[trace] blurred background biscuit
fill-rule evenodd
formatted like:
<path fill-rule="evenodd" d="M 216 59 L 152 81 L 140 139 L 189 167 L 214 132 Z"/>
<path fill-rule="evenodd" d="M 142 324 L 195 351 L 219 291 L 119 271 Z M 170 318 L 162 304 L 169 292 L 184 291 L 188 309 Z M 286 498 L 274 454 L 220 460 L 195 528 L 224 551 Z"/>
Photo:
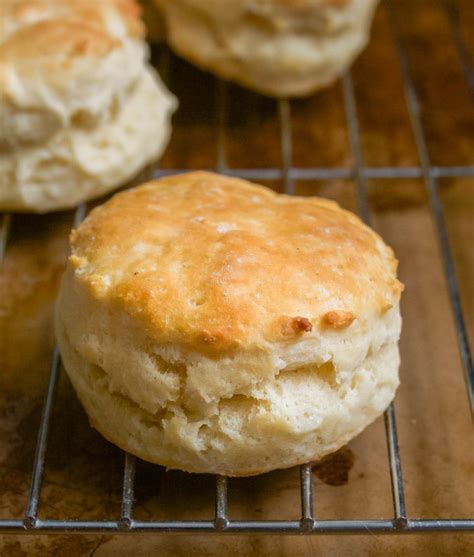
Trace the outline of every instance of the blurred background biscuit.
<path fill-rule="evenodd" d="M 2 5 L 3 24 L 0 33 L 0 116 L 2 123 L 0 131 L 0 209 L 12 211 L 33 211 L 42 212 L 70 207 L 122 185 L 148 163 L 160 156 L 167 143 L 170 131 L 170 116 L 176 106 L 176 101 L 147 62 L 148 53 L 138 7 L 133 0 L 65 1 L 6 0 Z"/>
<path fill-rule="evenodd" d="M 204 69 L 267 95 L 279 97 L 305 96 L 322 87 L 329 85 L 343 73 L 368 42 L 371 22 L 377 0 L 154 0 L 165 20 L 166 36 L 171 47 L 180 55 Z"/>

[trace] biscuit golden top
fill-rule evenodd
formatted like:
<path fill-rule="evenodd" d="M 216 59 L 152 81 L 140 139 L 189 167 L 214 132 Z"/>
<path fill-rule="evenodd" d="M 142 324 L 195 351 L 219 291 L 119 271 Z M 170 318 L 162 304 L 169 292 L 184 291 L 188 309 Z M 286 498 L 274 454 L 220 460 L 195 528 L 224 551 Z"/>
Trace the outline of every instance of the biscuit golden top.
<path fill-rule="evenodd" d="M 134 0 L 1 0 L 0 50 L 0 99 L 21 106 L 29 105 L 28 99 L 41 78 L 43 88 L 52 87 L 51 83 L 64 82 L 63 88 L 67 89 L 67 81 L 77 79 L 78 72 L 84 74 L 83 81 L 87 78 L 87 74 L 93 72 L 93 65 L 99 60 L 104 58 L 111 52 L 122 47 L 123 40 L 138 40 L 144 36 L 144 31 L 140 18 L 140 9 Z M 79 67 L 77 63 L 89 59 L 91 67 Z M 70 69 L 76 64 L 75 74 Z"/>
<path fill-rule="evenodd" d="M 339 332 L 357 322 L 362 325 L 379 316 L 399 302 L 402 285 L 396 278 L 397 262 L 390 248 L 354 215 L 328 200 L 285 196 L 249 182 L 205 172 L 195 172 L 157 180 L 118 195 L 96 210 L 71 234 L 72 252 L 69 262 L 76 279 L 101 302 L 124 310 L 158 343 L 178 343 L 189 349 L 212 352 L 261 346 L 268 342 L 293 341 L 325 331 Z"/>
<path fill-rule="evenodd" d="M 102 31 L 103 33 L 115 35 L 119 26 L 123 26 L 122 34 L 139 38 L 143 37 L 144 31 L 140 18 L 140 9 L 135 0 L 2 0 L 2 24 L 0 28 L 0 43 L 14 37 L 18 30 L 29 27 L 41 22 L 54 21 L 58 27 L 73 21 L 80 22 L 87 27 Z M 37 50 L 36 55 L 41 56 L 42 52 Z M 17 42 L 22 42 L 19 37 Z M 61 43 L 56 44 L 60 47 Z M 70 40 L 74 39 L 73 35 Z"/>
<path fill-rule="evenodd" d="M 25 59 L 37 59 L 42 56 L 50 57 L 51 61 L 57 59 L 66 61 L 75 57 L 84 56 L 104 56 L 120 43 L 117 40 L 91 25 L 73 20 L 67 21 L 45 20 L 19 30 L 12 37 L 0 46 L 0 56 L 2 61 L 14 63 Z"/>

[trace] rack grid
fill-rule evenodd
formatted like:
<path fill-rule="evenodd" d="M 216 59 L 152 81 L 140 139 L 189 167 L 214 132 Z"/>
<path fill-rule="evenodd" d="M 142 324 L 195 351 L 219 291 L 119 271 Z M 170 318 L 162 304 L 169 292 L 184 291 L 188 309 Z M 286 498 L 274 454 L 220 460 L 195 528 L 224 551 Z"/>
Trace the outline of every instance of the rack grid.
<path fill-rule="evenodd" d="M 300 466 L 301 520 L 232 520 L 228 511 L 227 477 L 216 476 L 215 491 L 215 515 L 213 520 L 135 520 L 133 514 L 136 461 L 134 456 L 124 453 L 122 496 L 120 518 L 116 519 L 91 521 L 83 520 L 41 519 L 38 513 L 51 419 L 60 369 L 60 355 L 56 346 L 52 355 L 50 376 L 40 422 L 30 489 L 25 514 L 21 519 L 0 519 L 0 533 L 117 533 L 121 532 L 206 533 L 339 534 L 401 534 L 425 532 L 474 532 L 474 517 L 445 519 L 415 518 L 407 516 L 395 410 L 393 402 L 385 413 L 385 430 L 387 443 L 393 505 L 393 516 L 387 519 L 373 520 L 318 520 L 313 503 L 312 466 L 308 464 Z M 394 167 L 367 167 L 363 161 L 356 100 L 350 71 L 342 78 L 342 88 L 348 134 L 354 162 L 352 168 L 297 168 L 292 165 L 291 104 L 288 100 L 278 100 L 278 108 L 282 162 L 281 168 L 240 169 L 230 168 L 227 164 L 225 139 L 227 112 L 227 83 L 216 79 L 217 103 L 217 170 L 225 174 L 256 180 L 282 180 L 286 193 L 294 194 L 294 181 L 348 179 L 356 184 L 358 206 L 361 217 L 368 224 L 371 219 L 366 182 L 371 179 L 391 179 L 422 178 L 427 192 L 441 250 L 471 413 L 474 417 L 474 371 L 466 328 L 463 316 L 458 285 L 446 227 L 438 180 L 447 177 L 474 177 L 474 166 L 436 166 L 431 164 L 422 122 L 420 105 L 409 62 L 390 2 L 386 0 L 392 33 L 400 65 L 407 108 L 420 162 L 418 166 Z M 459 17 L 453 3 L 446 1 L 444 5 L 445 11 L 470 93 L 474 100 L 474 70 L 459 23 Z M 0 262 L 3 258 L 13 216 L 4 214 L 0 226 Z M 77 226 L 87 214 L 87 207 L 84 203 L 76 209 L 72 225 Z M 151 174 L 153 178 L 188 171 L 183 169 L 167 170 L 154 168 Z"/>

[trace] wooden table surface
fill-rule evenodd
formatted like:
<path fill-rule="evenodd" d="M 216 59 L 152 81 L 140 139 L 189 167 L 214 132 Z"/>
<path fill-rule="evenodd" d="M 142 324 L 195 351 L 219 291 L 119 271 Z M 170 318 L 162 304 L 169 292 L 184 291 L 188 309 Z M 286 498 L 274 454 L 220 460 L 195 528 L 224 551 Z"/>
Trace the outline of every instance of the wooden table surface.
<path fill-rule="evenodd" d="M 372 224 L 393 247 L 400 261 L 400 275 L 406 287 L 402 302 L 403 317 L 401 383 L 396 404 L 408 512 L 411 517 L 474 517 L 474 428 L 471 422 L 440 250 L 424 184 L 421 179 L 370 180 L 369 191 Z M 53 346 L 52 306 L 67 253 L 67 237 L 72 221 L 71 212 L 44 216 L 15 216 L 4 263 L 0 267 L 0 518 L 18 518 L 24 514 L 39 421 Z M 69 556 L 190 556 L 213 555 L 460 556 L 474 556 L 474 535 L 367 536 L 177 536 L 157 535 L 0 537 L 0 556 L 11 557 L 28 555 Z M 474 90 L 470 94 L 442 2 L 424 0 L 392 0 L 394 9 L 421 102 L 423 123 L 433 165 L 474 165 Z M 51 518 L 101 519 L 119 516 L 124 455 L 92 430 L 63 372 L 54 412 L 39 516 Z M 419 160 L 403 93 L 403 82 L 389 24 L 389 12 L 385 3 L 376 13 L 371 44 L 352 68 L 360 125 L 363 163 L 373 166 L 417 166 Z M 378 420 L 338 454 L 316 467 L 314 475 L 315 514 L 319 518 L 388 518 L 393 515 L 383 418 Z M 173 57 L 165 70 L 170 87 L 180 99 L 172 140 L 160 166 L 169 169 L 215 168 L 216 164 L 216 80 Z M 291 102 L 294 168 L 353 166 L 344 108 L 341 82 L 307 99 Z M 228 114 L 225 141 L 228 166 L 235 168 L 278 168 L 282 166 L 277 102 L 231 86 L 228 93 Z M 174 472 L 140 462 L 137 469 L 136 518 L 213 518 L 214 478 Z M 474 338 L 474 178 L 452 178 L 439 181 L 471 345 Z M 229 514 L 234 519 L 299 519 L 298 469 L 290 469 L 253 478 L 229 480 Z M 295 182 L 296 193 L 333 198 L 345 207 L 357 211 L 356 186 L 351 180 L 305 181 Z M 474 60 L 474 7 L 471 0 L 457 0 L 468 51 Z M 282 190 L 282 183 L 274 180 L 267 185 Z"/>

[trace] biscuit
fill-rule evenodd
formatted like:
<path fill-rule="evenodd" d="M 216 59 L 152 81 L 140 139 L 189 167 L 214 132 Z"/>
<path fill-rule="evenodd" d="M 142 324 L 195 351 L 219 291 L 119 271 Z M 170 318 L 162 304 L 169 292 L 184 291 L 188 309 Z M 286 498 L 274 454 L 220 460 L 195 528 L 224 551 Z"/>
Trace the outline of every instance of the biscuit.
<path fill-rule="evenodd" d="M 170 128 L 170 116 L 177 103 L 147 63 L 148 50 L 144 41 L 139 9 L 133 0 L 103 0 L 96 2 L 89 0 L 6 0 L 2 6 L 3 25 L 0 32 L 0 206 L 2 210 L 42 212 L 70 207 L 122 185 L 139 169 L 159 156 L 167 144 Z M 92 160 L 85 159 L 92 150 Z"/>
<path fill-rule="evenodd" d="M 201 171 L 157 180 L 120 194 L 92 212 L 71 237 L 72 250 L 56 306 L 56 332 L 66 371 L 95 428 L 114 444 L 146 460 L 185 471 L 243 476 L 318 460 L 346 443 L 382 413 L 393 398 L 398 384 L 401 284 L 396 277 L 397 262 L 390 248 L 354 215 L 325 199 L 284 196 L 245 181 Z"/>
<path fill-rule="evenodd" d="M 368 42 L 373 13 L 378 0 L 154 0 L 165 20 L 167 40 L 176 53 L 199 66 L 224 78 L 271 96 L 282 97 L 304 96 L 330 84 L 344 72 Z"/>

